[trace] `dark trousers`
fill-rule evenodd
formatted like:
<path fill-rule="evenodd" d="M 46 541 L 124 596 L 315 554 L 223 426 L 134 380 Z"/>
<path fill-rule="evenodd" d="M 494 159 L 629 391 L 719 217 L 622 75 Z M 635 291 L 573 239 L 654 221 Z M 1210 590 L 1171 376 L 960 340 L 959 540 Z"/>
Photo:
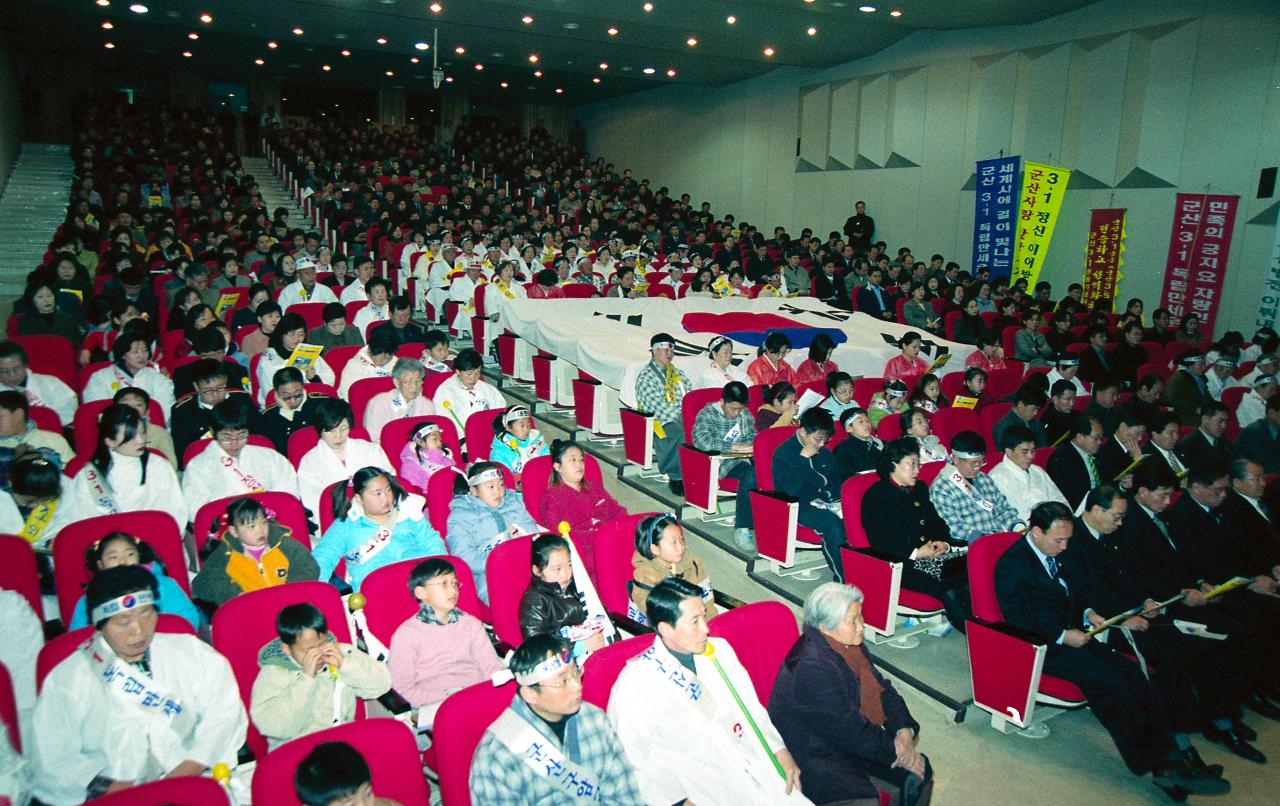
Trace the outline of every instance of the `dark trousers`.
<path fill-rule="evenodd" d="M 678 418 L 674 421 L 661 424 L 665 437 L 659 438 L 655 432 L 653 436 L 653 458 L 659 472 L 676 481 L 682 480 L 682 473 L 680 464 L 678 447 L 684 442 L 684 432 L 682 419 Z"/>
<path fill-rule="evenodd" d="M 749 529 L 753 528 L 753 516 L 750 503 L 750 492 L 758 488 L 753 464 L 749 461 L 740 461 L 734 464 L 728 472 L 724 474 L 724 478 L 732 478 L 738 482 L 738 488 L 736 492 L 734 524 L 735 529 L 745 528 Z"/>
<path fill-rule="evenodd" d="M 1065 679 L 1079 687 L 1088 700 L 1089 707 L 1099 721 L 1107 730 L 1127 767 L 1136 775 L 1143 775 L 1151 771 L 1157 761 L 1175 748 L 1169 724 L 1152 688 L 1142 674 L 1137 664 L 1095 641 L 1091 640 L 1083 647 L 1076 648 L 1063 645 L 1048 646 L 1044 664 L 1044 672 Z"/>
<path fill-rule="evenodd" d="M 840 548 L 846 544 L 845 526 L 841 518 L 831 511 L 813 506 L 806 502 L 799 504 L 798 519 L 799 525 L 812 529 L 818 533 L 821 539 L 822 552 L 825 560 L 832 570 L 836 582 L 844 582 Z"/>
<path fill-rule="evenodd" d="M 868 770 L 868 777 L 878 792 L 888 794 L 890 806 L 930 806 L 933 780 L 931 765 L 926 756 L 925 763 L 925 774 L 923 780 L 916 778 L 914 774 L 900 768 L 893 768 L 882 765 L 872 765 Z M 880 798 L 864 798 L 826 804 L 823 806 L 880 806 Z"/>
<path fill-rule="evenodd" d="M 1238 705 L 1243 696 L 1242 677 L 1239 672 L 1245 662 L 1236 642 L 1205 639 L 1182 634 L 1167 617 L 1153 620 L 1148 631 L 1132 633 L 1137 648 L 1150 667 L 1152 685 L 1174 731 L 1190 733 L 1202 730 L 1206 719 L 1229 719 L 1238 715 Z M 1109 639 L 1111 647 L 1130 655 L 1132 650 L 1121 632 L 1114 628 Z"/>
<path fill-rule="evenodd" d="M 948 621 L 957 631 L 964 632 L 966 628 L 966 620 L 970 617 L 971 613 L 967 575 L 967 563 L 963 557 L 947 561 L 941 581 L 917 569 L 910 560 L 904 561 L 901 579 L 902 588 L 928 595 L 940 600 L 943 604 Z"/>

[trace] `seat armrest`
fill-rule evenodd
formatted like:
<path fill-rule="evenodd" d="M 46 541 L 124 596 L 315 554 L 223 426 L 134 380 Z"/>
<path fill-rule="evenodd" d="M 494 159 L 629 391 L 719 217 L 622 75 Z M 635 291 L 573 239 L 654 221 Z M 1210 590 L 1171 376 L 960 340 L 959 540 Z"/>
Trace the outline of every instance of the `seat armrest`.
<path fill-rule="evenodd" d="M 719 485 L 720 458 L 718 453 L 705 451 L 688 444 L 681 444 L 678 449 L 687 503 L 709 512 L 716 508 Z"/>

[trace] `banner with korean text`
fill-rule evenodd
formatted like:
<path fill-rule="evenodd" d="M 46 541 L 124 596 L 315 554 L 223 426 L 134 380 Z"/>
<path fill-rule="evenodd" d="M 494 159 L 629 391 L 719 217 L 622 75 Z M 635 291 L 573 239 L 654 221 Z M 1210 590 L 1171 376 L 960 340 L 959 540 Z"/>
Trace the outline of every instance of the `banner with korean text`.
<path fill-rule="evenodd" d="M 1087 309 L 1092 310 L 1095 302 L 1100 299 L 1110 299 L 1112 303 L 1111 310 L 1115 310 L 1115 301 L 1119 282 L 1123 278 L 1119 270 L 1123 262 L 1126 210 L 1122 208 L 1092 209 L 1087 245 L 1083 282 L 1084 289 L 1083 302 Z"/>
<path fill-rule="evenodd" d="M 1169 310 L 1175 322 L 1192 313 L 1198 316 L 1202 333 L 1212 335 L 1223 288 L 1230 244 L 1239 197 L 1232 195 L 1189 194 L 1179 193 L 1177 197 L 1160 306 Z"/>
<path fill-rule="evenodd" d="M 978 268 L 985 266 L 989 268 L 992 278 L 1010 277 L 1014 256 L 1014 226 L 1017 204 L 1017 178 L 1021 157 L 1010 156 L 976 162 L 976 195 L 972 269 L 975 275 Z"/>
<path fill-rule="evenodd" d="M 1261 300 L 1255 322 L 1255 328 L 1270 327 L 1274 329 L 1280 326 L 1280 215 L 1278 215 L 1266 273 L 1264 277 L 1260 296 Z"/>
<path fill-rule="evenodd" d="M 1027 280 L 1028 292 L 1032 291 L 1044 264 L 1058 218 L 1070 175 L 1069 169 L 1028 162 L 1025 165 L 1020 201 L 1015 258 L 1010 281 L 1011 285 L 1021 278 Z"/>

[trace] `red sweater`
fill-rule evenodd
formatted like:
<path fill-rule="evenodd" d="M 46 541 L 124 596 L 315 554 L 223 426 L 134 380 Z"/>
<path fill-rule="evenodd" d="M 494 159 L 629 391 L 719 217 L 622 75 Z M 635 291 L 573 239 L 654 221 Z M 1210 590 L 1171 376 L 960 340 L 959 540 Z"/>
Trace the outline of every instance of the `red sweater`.
<path fill-rule="evenodd" d="M 552 530 L 561 520 L 570 523 L 571 534 L 587 568 L 594 569 L 594 557 L 591 547 L 591 541 L 583 539 L 593 534 L 600 524 L 630 514 L 601 486 L 584 481 L 579 491 L 565 484 L 548 485 L 543 494 L 540 504 L 540 522 Z"/>

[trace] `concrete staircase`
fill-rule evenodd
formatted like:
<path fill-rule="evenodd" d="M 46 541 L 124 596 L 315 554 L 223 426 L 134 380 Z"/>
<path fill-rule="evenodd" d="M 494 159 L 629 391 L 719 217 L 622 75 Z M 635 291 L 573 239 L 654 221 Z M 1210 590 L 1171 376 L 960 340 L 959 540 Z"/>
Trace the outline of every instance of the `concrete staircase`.
<path fill-rule="evenodd" d="M 25 290 L 25 278 L 39 263 L 54 232 L 65 219 L 68 198 L 71 188 L 72 166 L 69 146 L 43 143 L 24 143 L 0 199 L 0 299 L 11 301 Z M 11 310 L 6 304 L 1 310 Z"/>
<path fill-rule="evenodd" d="M 241 156 L 241 162 L 247 174 L 252 175 L 259 185 L 263 198 L 267 205 L 270 214 L 279 206 L 285 207 L 289 212 L 289 220 L 290 228 L 301 228 L 309 231 L 312 227 L 304 211 L 298 207 L 277 174 L 272 171 L 269 162 L 263 158 Z"/>

